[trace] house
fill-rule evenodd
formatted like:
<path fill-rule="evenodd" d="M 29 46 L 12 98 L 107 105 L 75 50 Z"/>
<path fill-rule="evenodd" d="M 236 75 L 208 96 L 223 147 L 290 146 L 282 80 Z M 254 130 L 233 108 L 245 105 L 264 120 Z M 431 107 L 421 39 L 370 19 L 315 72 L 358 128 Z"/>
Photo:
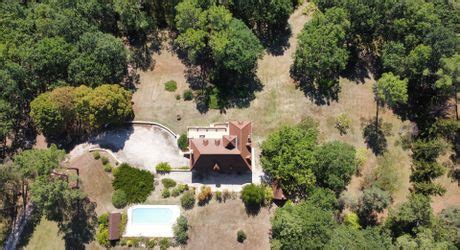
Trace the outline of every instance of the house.
<path fill-rule="evenodd" d="M 205 127 L 188 127 L 187 134 L 189 142 L 189 153 L 188 151 L 190 169 L 193 171 L 210 172 L 231 173 L 235 172 L 239 173 L 250 172 L 254 163 L 253 151 L 251 138 L 252 136 L 252 124 L 248 121 L 231 121 L 227 123 L 218 123 Z"/>

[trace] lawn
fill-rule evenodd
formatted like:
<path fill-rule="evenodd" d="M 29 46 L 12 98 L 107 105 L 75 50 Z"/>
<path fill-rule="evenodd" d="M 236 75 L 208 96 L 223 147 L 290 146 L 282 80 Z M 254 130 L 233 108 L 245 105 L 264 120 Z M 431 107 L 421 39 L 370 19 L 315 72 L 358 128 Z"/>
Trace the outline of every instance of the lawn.
<path fill-rule="evenodd" d="M 54 250 L 65 249 L 65 243 L 61 235 L 58 234 L 58 227 L 56 222 L 49 221 L 44 218 L 42 218 L 40 222 L 36 227 L 34 232 L 31 238 L 26 247 L 26 249 L 31 250 L 38 250 L 45 249 Z"/>
<path fill-rule="evenodd" d="M 113 211 L 118 210 L 113 207 L 111 199 L 112 192 L 114 191 L 112 187 L 112 176 L 103 170 L 103 166 L 101 160 L 95 160 L 91 153 L 86 153 L 82 155 L 75 158 L 70 161 L 69 166 L 79 169 L 80 178 L 81 182 L 81 187 L 88 196 L 90 200 L 97 203 L 96 213 L 99 214 L 109 211 Z M 110 155 L 101 153 L 103 155 L 108 157 Z"/>
<path fill-rule="evenodd" d="M 155 121 L 166 125 L 176 132 L 185 132 L 187 126 L 196 125 L 206 125 L 212 122 L 234 120 L 251 120 L 253 124 L 254 141 L 256 152 L 260 152 L 259 145 L 269 133 L 285 124 L 294 124 L 309 115 L 318 121 L 321 133 L 320 137 L 321 141 L 339 140 L 349 143 L 358 148 L 366 147 L 363 137 L 363 121 L 374 118 L 376 108 L 373 96 L 372 87 L 375 81 L 371 75 L 360 81 L 354 81 L 344 78 L 340 79 L 341 90 L 338 97 L 338 101 L 332 102 L 328 105 L 315 105 L 301 90 L 297 89 L 289 74 L 289 68 L 293 61 L 292 57 L 297 43 L 296 36 L 309 18 L 301 13 L 303 8 L 299 8 L 289 19 L 292 34 L 289 40 L 290 47 L 281 55 L 277 56 L 266 53 L 259 61 L 257 75 L 263 85 L 263 89 L 256 93 L 256 97 L 247 108 L 230 108 L 223 112 L 211 109 L 203 114 L 197 110 L 196 103 L 191 101 L 176 101 L 173 93 L 165 91 L 163 83 L 169 80 L 173 80 L 177 82 L 178 89 L 175 93 L 182 93 L 188 86 L 185 75 L 187 68 L 172 51 L 165 47 L 159 54 L 154 54 L 155 68 L 151 71 L 140 71 L 140 83 L 133 97 L 135 115 L 135 119 Z M 392 135 L 387 137 L 388 149 L 392 155 L 398 156 L 398 177 L 399 189 L 394 193 L 395 203 L 403 201 L 408 193 L 409 184 L 410 162 L 409 152 L 394 144 L 400 139 L 398 133 L 403 125 L 409 123 L 402 121 L 389 110 L 382 110 L 381 118 L 386 122 L 392 124 Z M 344 112 L 351 120 L 351 127 L 347 135 L 341 135 L 335 127 L 335 118 Z M 359 192 L 362 187 L 364 176 L 354 177 L 350 186 L 350 192 Z M 370 173 L 376 165 L 376 157 L 370 152 L 364 168 L 364 173 Z"/>
<path fill-rule="evenodd" d="M 190 227 L 189 232 L 190 239 L 185 249 L 269 249 L 269 234 L 271 226 L 269 217 L 274 213 L 274 207 L 270 210 L 266 208 L 262 208 L 256 216 L 248 215 L 241 200 L 239 198 L 235 200 L 229 200 L 224 203 L 219 203 L 214 201 L 207 205 L 202 207 L 197 206 L 192 210 L 187 212 Z M 238 230 L 242 230 L 246 233 L 247 239 L 243 243 L 239 243 L 236 238 Z"/>

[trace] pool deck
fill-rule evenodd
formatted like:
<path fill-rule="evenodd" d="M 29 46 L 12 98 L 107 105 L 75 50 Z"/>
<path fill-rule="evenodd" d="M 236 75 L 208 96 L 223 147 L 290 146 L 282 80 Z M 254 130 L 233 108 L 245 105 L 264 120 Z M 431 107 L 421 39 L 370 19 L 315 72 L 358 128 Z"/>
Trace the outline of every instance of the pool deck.
<path fill-rule="evenodd" d="M 173 227 L 177 219 L 180 215 L 180 209 L 178 205 L 134 205 L 128 209 L 128 220 L 126 230 L 123 235 L 123 237 L 174 237 Z M 133 218 L 132 211 L 137 208 L 152 208 L 152 213 L 154 208 L 167 208 L 171 210 L 172 214 L 172 218 L 170 222 L 165 224 L 157 224 L 143 223 L 141 224 L 133 222 Z"/>

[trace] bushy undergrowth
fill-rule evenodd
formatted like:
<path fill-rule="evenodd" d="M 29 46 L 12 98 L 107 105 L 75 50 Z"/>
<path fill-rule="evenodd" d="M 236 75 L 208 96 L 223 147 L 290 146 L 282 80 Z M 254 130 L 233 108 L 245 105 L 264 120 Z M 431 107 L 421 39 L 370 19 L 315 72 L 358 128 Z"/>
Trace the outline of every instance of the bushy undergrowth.
<path fill-rule="evenodd" d="M 115 178 L 112 183 L 115 190 L 122 190 L 126 193 L 128 203 L 137 203 L 144 202 L 148 196 L 154 189 L 154 178 L 153 174 L 146 170 L 142 170 L 132 167 L 125 163 L 124 163 L 119 166 L 114 174 Z"/>

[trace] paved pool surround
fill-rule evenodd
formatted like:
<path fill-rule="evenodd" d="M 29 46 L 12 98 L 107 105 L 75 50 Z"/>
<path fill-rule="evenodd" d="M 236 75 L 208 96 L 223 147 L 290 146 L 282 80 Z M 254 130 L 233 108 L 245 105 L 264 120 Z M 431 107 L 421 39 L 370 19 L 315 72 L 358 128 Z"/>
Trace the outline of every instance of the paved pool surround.
<path fill-rule="evenodd" d="M 125 237 L 174 237 L 173 227 L 180 215 L 180 209 L 178 205 L 136 205 L 129 208 L 127 213 L 128 217 L 128 221 L 126 226 L 126 230 L 123 235 Z"/>

